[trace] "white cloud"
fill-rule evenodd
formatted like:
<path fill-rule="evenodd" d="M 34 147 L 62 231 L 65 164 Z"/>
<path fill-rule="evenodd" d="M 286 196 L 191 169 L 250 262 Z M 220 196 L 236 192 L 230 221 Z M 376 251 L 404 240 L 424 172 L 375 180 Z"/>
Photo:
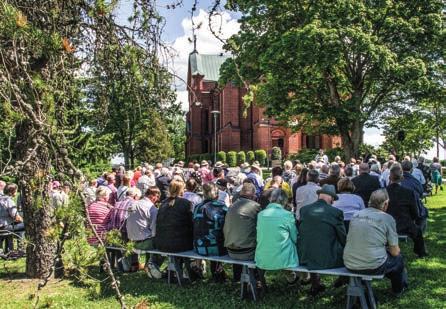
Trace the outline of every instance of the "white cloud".
<path fill-rule="evenodd" d="M 383 133 L 382 129 L 374 128 L 366 128 L 364 131 L 364 137 L 363 139 L 366 144 L 376 147 L 380 145 L 385 141 L 385 137 L 381 134 Z"/>
<path fill-rule="evenodd" d="M 181 25 L 183 31 L 183 35 L 176 38 L 172 45 L 173 49 L 177 52 L 174 60 L 173 72 L 185 81 L 187 80 L 188 60 L 188 56 L 193 50 L 193 45 L 190 41 L 192 38 L 192 25 L 190 17 L 182 20 Z M 207 12 L 201 9 L 200 8 L 199 14 L 193 18 L 195 25 L 201 24 L 200 28 L 196 30 L 197 42 L 197 51 L 202 54 L 217 54 L 224 52 L 222 46 L 223 45 L 212 33 L 209 27 L 208 20 L 209 16 Z M 223 39 L 227 39 L 232 35 L 238 32 L 240 26 L 236 19 L 231 18 L 230 14 L 226 12 L 222 12 L 221 16 L 215 17 L 212 18 L 212 29 L 217 32 L 221 30 L 219 34 Z M 182 102 L 183 109 L 188 111 L 188 101 L 186 87 L 185 83 L 177 78 L 176 82 L 177 92 L 177 102 Z"/>

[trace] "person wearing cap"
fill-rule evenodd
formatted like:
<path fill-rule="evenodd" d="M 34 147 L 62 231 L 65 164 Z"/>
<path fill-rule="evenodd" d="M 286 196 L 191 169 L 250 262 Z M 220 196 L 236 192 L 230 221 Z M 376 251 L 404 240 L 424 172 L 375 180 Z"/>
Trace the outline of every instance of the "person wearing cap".
<path fill-rule="evenodd" d="M 256 188 L 256 194 L 257 198 L 259 198 L 262 191 L 263 191 L 264 187 L 263 179 L 261 175 L 262 173 L 261 168 L 255 161 L 251 166 L 250 172 L 247 174 L 247 178 L 252 180 Z"/>
<path fill-rule="evenodd" d="M 342 211 L 332 206 L 334 201 L 338 199 L 335 187 L 327 184 L 317 191 L 318 197 L 317 201 L 300 209 L 300 221 L 298 227 L 298 247 L 300 263 L 311 270 L 337 268 L 343 266 L 343 251 L 346 241 L 346 232 L 344 224 L 344 216 Z M 310 295 L 316 295 L 326 289 L 320 282 L 319 275 L 311 274 L 311 286 Z"/>

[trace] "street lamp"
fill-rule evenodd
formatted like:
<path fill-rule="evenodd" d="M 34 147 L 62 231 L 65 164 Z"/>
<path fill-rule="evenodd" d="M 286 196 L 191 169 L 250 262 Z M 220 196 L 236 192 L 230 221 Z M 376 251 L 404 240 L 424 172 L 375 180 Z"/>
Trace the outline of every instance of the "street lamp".
<path fill-rule="evenodd" d="M 214 122 L 214 164 L 215 166 L 217 155 L 217 128 L 216 130 L 217 124 L 217 117 L 219 113 L 220 115 L 220 111 L 216 110 L 213 110 L 209 112 L 212 114 L 213 114 Z"/>
<path fill-rule="evenodd" d="M 268 127 L 268 141 L 267 158 L 267 164 L 268 172 L 270 169 L 270 164 L 272 148 L 271 131 L 271 121 L 269 117 L 268 119 L 262 118 L 262 121 L 267 123 Z"/>

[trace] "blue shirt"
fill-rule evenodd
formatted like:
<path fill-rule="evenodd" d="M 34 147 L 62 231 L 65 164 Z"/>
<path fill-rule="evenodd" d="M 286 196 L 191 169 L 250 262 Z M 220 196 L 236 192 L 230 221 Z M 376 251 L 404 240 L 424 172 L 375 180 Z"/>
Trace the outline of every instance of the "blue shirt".
<path fill-rule="evenodd" d="M 342 194 L 337 194 L 338 196 L 338 200 L 333 202 L 333 206 L 343 211 L 344 217 L 344 221 L 350 221 L 353 216 L 354 215 L 361 210 L 365 208 L 364 202 L 362 198 L 359 196 L 354 194 L 346 193 L 340 193 Z"/>

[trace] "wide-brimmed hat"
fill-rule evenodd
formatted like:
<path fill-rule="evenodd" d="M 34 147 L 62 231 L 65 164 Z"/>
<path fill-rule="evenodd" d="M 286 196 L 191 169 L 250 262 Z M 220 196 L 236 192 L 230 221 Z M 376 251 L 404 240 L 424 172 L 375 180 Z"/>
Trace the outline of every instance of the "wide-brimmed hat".
<path fill-rule="evenodd" d="M 201 166 L 205 166 L 209 165 L 207 161 L 206 160 L 202 160 L 201 162 Z"/>
<path fill-rule="evenodd" d="M 338 197 L 336 193 L 335 187 L 334 185 L 324 184 L 321 189 L 316 192 L 318 195 L 321 194 L 325 194 L 329 195 L 335 199 L 333 200 L 338 200 Z"/>
<path fill-rule="evenodd" d="M 252 168 L 259 170 L 257 171 L 261 171 L 261 169 L 260 165 L 255 162 L 251 165 L 251 169 L 254 169 Z"/>
<path fill-rule="evenodd" d="M 245 170 L 249 168 L 250 166 L 250 164 L 246 162 L 242 163 L 240 166 L 241 170 Z"/>
<path fill-rule="evenodd" d="M 224 166 L 223 162 L 219 161 L 217 161 L 214 166 L 215 167 L 224 167 Z"/>

